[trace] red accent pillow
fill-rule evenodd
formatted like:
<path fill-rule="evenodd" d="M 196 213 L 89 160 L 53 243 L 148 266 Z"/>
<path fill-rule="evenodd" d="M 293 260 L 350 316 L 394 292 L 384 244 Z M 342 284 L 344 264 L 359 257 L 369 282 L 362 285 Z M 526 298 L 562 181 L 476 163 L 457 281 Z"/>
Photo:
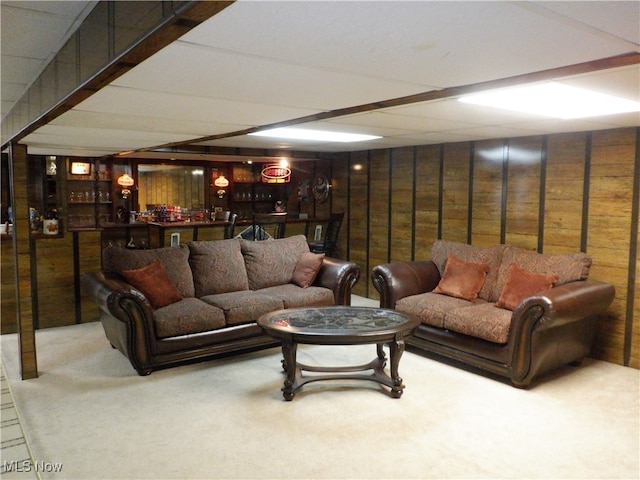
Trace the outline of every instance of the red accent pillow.
<path fill-rule="evenodd" d="M 558 274 L 547 275 L 531 272 L 521 268 L 513 262 L 509 267 L 505 284 L 495 307 L 497 307 L 514 310 L 521 301 L 528 297 L 545 290 L 551 289 L 558 280 Z"/>
<path fill-rule="evenodd" d="M 320 254 L 316 254 L 311 252 L 306 252 L 302 254 L 297 263 L 292 278 L 292 282 L 297 285 L 303 288 L 306 288 L 313 284 L 316 277 L 323 262 L 325 255 L 324 253 Z"/>
<path fill-rule="evenodd" d="M 130 284 L 143 293 L 150 303 L 153 309 L 158 309 L 178 301 L 183 298 L 177 288 L 170 279 L 166 270 L 162 263 L 157 259 L 148 265 L 139 269 L 129 270 L 123 270 L 121 273 Z"/>
<path fill-rule="evenodd" d="M 455 254 L 449 253 L 444 273 L 439 283 L 433 291 L 433 293 L 439 293 L 471 301 L 477 299 L 478 295 L 484 284 L 489 269 L 489 265 L 485 263 L 477 263 L 469 262 L 459 259 Z"/>

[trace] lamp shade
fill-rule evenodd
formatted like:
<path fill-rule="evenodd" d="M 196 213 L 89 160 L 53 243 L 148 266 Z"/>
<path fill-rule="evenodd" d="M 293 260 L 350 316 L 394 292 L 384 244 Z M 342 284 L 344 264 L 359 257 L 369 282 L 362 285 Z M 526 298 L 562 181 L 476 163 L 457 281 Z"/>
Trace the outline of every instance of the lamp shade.
<path fill-rule="evenodd" d="M 117 184 L 122 187 L 130 187 L 134 185 L 134 179 L 129 175 L 125 173 L 125 174 L 121 175 L 117 180 Z"/>
<path fill-rule="evenodd" d="M 228 186 L 229 184 L 229 180 L 223 175 L 221 175 L 214 180 L 214 185 L 218 187 L 222 187 L 223 188 Z"/>

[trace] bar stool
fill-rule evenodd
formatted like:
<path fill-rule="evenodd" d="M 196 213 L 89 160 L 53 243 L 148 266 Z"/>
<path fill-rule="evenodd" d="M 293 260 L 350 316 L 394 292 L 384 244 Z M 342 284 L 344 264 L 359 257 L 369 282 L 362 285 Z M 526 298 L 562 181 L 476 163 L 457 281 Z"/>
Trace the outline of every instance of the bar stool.
<path fill-rule="evenodd" d="M 340 229 L 345 213 L 341 212 L 342 213 L 332 213 L 330 215 L 323 241 L 315 242 L 309 242 L 309 247 L 312 253 L 324 253 L 328 256 L 335 256 L 337 251 L 337 242 Z"/>
<path fill-rule="evenodd" d="M 229 225 L 225 226 L 224 237 L 225 239 L 229 239 L 234 237 L 234 231 L 238 215 L 234 213 L 230 215 L 229 221 Z"/>
<path fill-rule="evenodd" d="M 269 238 L 284 238 L 286 229 L 287 212 L 283 213 L 253 213 L 253 240 L 265 240 Z"/>

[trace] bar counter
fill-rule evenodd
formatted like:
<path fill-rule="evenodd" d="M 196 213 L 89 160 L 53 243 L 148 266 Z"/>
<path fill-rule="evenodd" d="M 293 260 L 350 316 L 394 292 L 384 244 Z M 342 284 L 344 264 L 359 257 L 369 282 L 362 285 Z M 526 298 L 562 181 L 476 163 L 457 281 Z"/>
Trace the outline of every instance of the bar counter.
<path fill-rule="evenodd" d="M 215 240 L 224 238 L 224 227 L 230 225 L 229 221 L 214 221 L 165 222 L 148 222 L 149 244 L 150 248 L 159 248 L 176 243 L 174 239 L 172 243 L 172 235 L 179 233 L 178 243 L 183 243 L 188 241 L 207 240 Z M 307 218 L 287 217 L 287 236 L 302 234 L 307 236 L 309 224 L 323 224 L 328 222 L 328 218 Z M 236 228 L 235 235 L 253 223 L 251 219 L 242 219 L 236 221 Z"/>

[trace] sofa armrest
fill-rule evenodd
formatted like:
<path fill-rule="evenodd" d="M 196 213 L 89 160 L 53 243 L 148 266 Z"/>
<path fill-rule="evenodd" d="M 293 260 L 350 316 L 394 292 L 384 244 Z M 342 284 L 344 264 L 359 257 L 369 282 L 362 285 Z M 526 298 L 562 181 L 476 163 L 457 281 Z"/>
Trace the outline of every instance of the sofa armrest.
<path fill-rule="evenodd" d="M 330 289 L 334 292 L 334 297 L 336 305 L 350 305 L 352 289 L 359 279 L 360 275 L 360 268 L 356 263 L 331 257 L 325 257 L 313 285 L 323 287 Z"/>
<path fill-rule="evenodd" d="M 147 375 L 152 371 L 153 363 L 151 356 L 151 345 L 155 340 L 155 330 L 153 320 L 153 311 L 146 297 L 116 274 L 97 272 L 87 272 L 82 275 L 81 282 L 86 293 L 99 307 L 102 311 L 101 320 L 106 335 L 111 345 L 127 356 L 136 370 L 141 375 Z"/>
<path fill-rule="evenodd" d="M 121 318 L 122 312 L 122 301 L 126 299 L 137 304 L 141 311 L 151 318 L 153 313 L 149 302 L 143 294 L 132 286 L 124 281 L 121 277 L 115 274 L 99 272 L 86 272 L 81 277 L 81 283 L 84 290 L 87 294 L 98 306 L 101 310 L 122 320 L 126 320 L 126 318 Z"/>
<path fill-rule="evenodd" d="M 610 306 L 615 296 L 615 289 L 612 285 L 596 281 L 586 280 L 572 282 L 541 292 L 522 301 L 514 311 L 512 321 L 517 323 L 523 313 L 532 308 L 537 307 L 541 308 L 542 315 L 536 327 L 540 329 L 549 329 L 577 321 L 604 311 Z"/>
<path fill-rule="evenodd" d="M 572 282 L 541 292 L 522 301 L 514 310 L 508 340 L 511 362 L 509 376 L 515 386 L 527 386 L 538 373 L 550 370 L 571 362 L 579 361 L 589 354 L 595 334 L 595 316 L 608 308 L 615 297 L 615 289 L 612 285 L 600 282 L 587 280 Z"/>
<path fill-rule="evenodd" d="M 380 307 L 394 309 L 397 301 L 405 297 L 431 291 L 437 286 L 440 280 L 440 274 L 435 264 L 430 260 L 397 262 L 378 265 L 372 269 L 372 281 L 374 286 L 380 295 Z"/>

